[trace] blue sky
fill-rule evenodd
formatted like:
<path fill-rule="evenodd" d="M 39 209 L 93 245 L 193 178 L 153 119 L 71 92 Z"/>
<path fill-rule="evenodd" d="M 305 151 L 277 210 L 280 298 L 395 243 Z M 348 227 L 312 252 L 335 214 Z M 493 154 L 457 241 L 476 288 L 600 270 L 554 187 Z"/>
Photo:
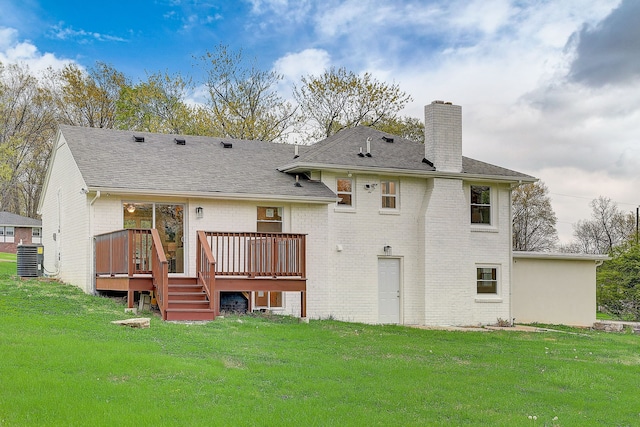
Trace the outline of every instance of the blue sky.
<path fill-rule="evenodd" d="M 463 106 L 463 154 L 533 175 L 548 184 L 562 241 L 571 240 L 572 223 L 590 216 L 588 202 L 602 194 L 618 202 L 621 209 L 630 211 L 640 204 L 640 53 L 640 2 L 636 0 L 251 0 L 139 0 L 102 2 L 49 0 L 0 0 L 0 63 L 23 62 L 36 71 L 48 66 L 59 67 L 71 61 L 88 68 L 98 61 L 108 62 L 134 80 L 145 77 L 145 72 L 178 71 L 199 81 L 202 72 L 193 61 L 221 43 L 242 49 L 249 58 L 255 57 L 262 69 L 275 69 L 285 77 L 281 89 L 285 97 L 302 74 L 319 73 L 329 66 L 344 66 L 357 73 L 369 72 L 379 80 L 397 84 L 414 98 L 403 113 L 421 118 L 424 105 L 440 98 Z"/>

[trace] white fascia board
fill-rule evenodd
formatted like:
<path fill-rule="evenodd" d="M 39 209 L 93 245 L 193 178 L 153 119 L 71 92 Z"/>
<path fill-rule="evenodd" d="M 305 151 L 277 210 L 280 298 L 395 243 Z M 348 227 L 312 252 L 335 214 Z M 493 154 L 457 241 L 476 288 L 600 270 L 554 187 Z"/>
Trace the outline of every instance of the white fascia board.
<path fill-rule="evenodd" d="M 269 200 L 283 202 L 296 202 L 320 204 L 328 204 L 336 202 L 336 198 L 326 197 L 293 196 L 281 195 L 250 194 L 232 193 L 217 193 L 203 192 L 183 191 L 179 192 L 158 190 L 100 187 L 89 187 L 89 192 L 94 192 L 99 191 L 103 194 L 108 194 L 132 196 L 153 196 L 179 198 L 195 198 L 225 200 L 239 200 L 254 201 Z"/>
<path fill-rule="evenodd" d="M 435 178 L 461 179 L 470 181 L 483 182 L 481 181 L 492 182 L 499 181 L 513 183 L 530 183 L 537 182 L 539 179 L 532 177 L 518 177 L 498 175 L 493 175 L 471 174 L 460 172 L 425 171 L 408 169 L 408 170 L 393 168 L 366 168 L 354 166 L 334 165 L 328 166 L 325 164 L 297 164 L 295 165 L 288 165 L 278 169 L 280 172 L 293 173 L 295 172 L 302 173 L 309 170 L 320 170 L 334 172 L 342 172 L 346 171 L 355 172 L 362 172 L 383 175 Z"/>
<path fill-rule="evenodd" d="M 585 261 L 604 261 L 612 259 L 608 255 L 595 254 L 573 253 L 547 252 L 537 252 L 517 251 L 513 251 L 513 258 L 516 259 L 520 258 L 523 259 L 541 259 L 562 260 Z"/>

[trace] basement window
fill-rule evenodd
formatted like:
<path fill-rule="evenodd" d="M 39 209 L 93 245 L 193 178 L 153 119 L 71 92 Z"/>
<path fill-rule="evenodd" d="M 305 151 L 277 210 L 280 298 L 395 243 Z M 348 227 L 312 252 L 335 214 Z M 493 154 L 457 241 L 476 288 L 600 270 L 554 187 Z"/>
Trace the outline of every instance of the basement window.
<path fill-rule="evenodd" d="M 135 142 L 145 142 L 145 137 L 141 136 L 135 136 L 134 134 L 133 138 Z"/>

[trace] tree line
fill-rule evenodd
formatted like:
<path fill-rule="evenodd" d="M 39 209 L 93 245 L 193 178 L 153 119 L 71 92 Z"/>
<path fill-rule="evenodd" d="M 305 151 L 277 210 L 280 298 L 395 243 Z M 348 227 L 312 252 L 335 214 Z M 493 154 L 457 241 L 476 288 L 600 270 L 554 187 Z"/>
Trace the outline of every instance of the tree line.
<path fill-rule="evenodd" d="M 327 137 L 344 128 L 365 125 L 422 142 L 424 129 L 422 121 L 411 117 L 400 116 L 399 112 L 412 100 L 398 85 L 378 81 L 369 73 L 357 74 L 344 68 L 330 68 L 319 74 L 302 76 L 293 87 L 292 99 L 288 100 L 278 91 L 284 77 L 275 71 L 260 69 L 255 59 L 246 59 L 241 50 L 233 51 L 224 45 L 220 45 L 193 61 L 204 77 L 197 81 L 181 73 L 155 72 L 147 73 L 146 78 L 136 82 L 109 64 L 98 62 L 87 70 L 72 62 L 59 70 L 49 69 L 37 76 L 22 64 L 0 64 L 0 210 L 36 218 L 37 206 L 57 124 L 166 133 L 222 137 L 271 142 L 286 142 L 294 132 L 298 143 L 311 143 Z M 198 103 L 188 100 L 196 90 L 204 90 L 204 102 Z"/>

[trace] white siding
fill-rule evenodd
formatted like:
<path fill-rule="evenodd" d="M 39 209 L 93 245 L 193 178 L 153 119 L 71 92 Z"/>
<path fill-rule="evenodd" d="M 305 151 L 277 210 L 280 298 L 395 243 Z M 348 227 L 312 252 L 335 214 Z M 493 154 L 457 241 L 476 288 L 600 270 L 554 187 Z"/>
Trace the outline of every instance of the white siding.
<path fill-rule="evenodd" d="M 89 267 L 93 264 L 92 243 L 89 232 L 89 199 L 81 190 L 86 186 L 68 147 L 61 135 L 56 144 L 55 161 L 51 165 L 48 177 L 48 183 L 41 208 L 43 224 L 43 241 L 45 256 L 44 265 L 46 274 L 56 274 L 63 281 L 77 286 L 87 292 L 91 292 L 91 282 L 89 278 Z"/>

